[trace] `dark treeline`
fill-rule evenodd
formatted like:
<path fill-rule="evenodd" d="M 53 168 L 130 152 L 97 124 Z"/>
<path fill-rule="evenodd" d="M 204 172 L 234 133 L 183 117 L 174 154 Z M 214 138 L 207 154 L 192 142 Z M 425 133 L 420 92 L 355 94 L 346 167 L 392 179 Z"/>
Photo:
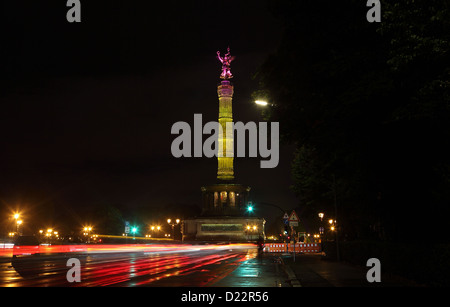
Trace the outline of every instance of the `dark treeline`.
<path fill-rule="evenodd" d="M 268 120 L 280 122 L 282 141 L 296 145 L 296 153 L 292 165 L 295 192 L 299 195 L 302 219 L 315 220 L 319 211 L 334 217 L 335 196 L 340 233 L 343 239 L 376 239 L 409 242 L 420 240 L 441 242 L 449 239 L 446 229 L 450 215 L 450 143 L 450 3 L 445 1 L 381 1 L 381 23 L 368 23 L 366 1 L 271 0 L 271 10 L 284 23 L 285 29 L 282 41 L 276 53 L 270 57 L 255 75 L 261 87 L 254 93 L 255 98 L 263 96 L 275 105 L 264 113 Z"/>

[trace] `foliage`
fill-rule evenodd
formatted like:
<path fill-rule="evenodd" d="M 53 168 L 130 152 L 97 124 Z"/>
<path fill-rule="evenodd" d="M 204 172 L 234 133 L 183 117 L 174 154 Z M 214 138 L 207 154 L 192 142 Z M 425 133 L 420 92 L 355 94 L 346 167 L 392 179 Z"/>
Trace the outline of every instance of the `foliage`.
<path fill-rule="evenodd" d="M 279 121 L 283 141 L 296 144 L 297 150 L 292 166 L 294 186 L 303 207 L 307 207 L 311 217 L 322 209 L 333 215 L 334 190 L 337 196 L 338 216 L 344 237 L 374 237 L 398 240 L 418 238 L 407 234 L 412 220 L 423 229 L 420 236 L 424 237 L 429 228 L 442 229 L 445 221 L 439 219 L 439 211 L 447 213 L 448 209 L 444 204 L 449 202 L 450 94 L 450 5 L 442 1 L 408 1 L 382 2 L 382 23 L 368 23 L 365 18 L 368 8 L 359 1 L 303 1 L 277 0 L 270 3 L 274 14 L 284 21 L 285 29 L 283 39 L 276 53 L 267 59 L 255 76 L 260 85 L 258 93 L 263 93 L 275 106 L 265 114 L 269 120 Z M 426 203 L 427 210 L 421 210 Z"/>

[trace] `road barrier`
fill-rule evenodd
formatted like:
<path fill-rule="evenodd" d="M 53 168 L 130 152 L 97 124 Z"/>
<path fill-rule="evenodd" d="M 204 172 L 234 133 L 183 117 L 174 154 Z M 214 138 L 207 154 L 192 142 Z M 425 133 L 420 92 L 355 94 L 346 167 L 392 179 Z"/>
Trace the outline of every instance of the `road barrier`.
<path fill-rule="evenodd" d="M 320 243 L 296 243 L 295 246 L 295 252 L 298 253 L 316 253 L 321 252 L 321 247 Z M 276 253 L 279 252 L 286 252 L 286 243 L 267 243 L 264 248 L 264 252 Z M 294 252 L 294 244 L 288 244 L 288 248 L 287 251 L 290 252 Z"/>

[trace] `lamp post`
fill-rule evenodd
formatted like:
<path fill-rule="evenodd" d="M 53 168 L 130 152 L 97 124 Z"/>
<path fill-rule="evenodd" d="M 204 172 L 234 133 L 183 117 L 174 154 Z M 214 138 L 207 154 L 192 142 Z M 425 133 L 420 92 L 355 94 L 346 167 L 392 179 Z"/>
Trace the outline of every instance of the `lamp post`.
<path fill-rule="evenodd" d="M 338 232 L 337 222 L 336 220 L 338 219 L 337 206 L 337 187 L 335 175 L 333 172 L 333 188 L 334 200 L 335 218 L 334 225 L 336 230 L 335 232 L 336 248 L 337 260 L 339 263 L 340 259 L 339 243 Z"/>
<path fill-rule="evenodd" d="M 175 239 L 174 236 L 174 228 L 176 224 L 177 226 L 180 222 L 180 219 L 177 218 L 175 221 L 175 223 L 169 218 L 168 220 L 167 218 L 167 222 L 170 226 L 171 224 L 172 230 L 172 237 L 173 241 Z"/>
<path fill-rule="evenodd" d="M 90 243 L 90 232 L 92 231 L 92 227 L 91 226 L 87 226 L 83 228 L 84 232 L 85 230 L 84 235 L 87 236 L 87 243 Z"/>
<path fill-rule="evenodd" d="M 16 223 L 16 231 L 18 236 L 20 235 L 19 230 L 20 225 L 24 222 L 21 220 L 17 220 Z"/>
<path fill-rule="evenodd" d="M 156 233 L 155 237 L 158 237 L 159 235 L 159 231 L 161 230 L 161 226 L 158 225 L 154 226 L 156 225 L 152 225 L 150 228 L 150 229 L 153 235 L 156 231 Z"/>
<path fill-rule="evenodd" d="M 324 214 L 323 212 L 319 212 L 318 215 L 320 219 L 319 234 L 318 233 L 319 243 L 322 243 L 322 237 L 324 228 L 323 225 L 323 220 Z"/>
<path fill-rule="evenodd" d="M 23 221 L 19 220 L 20 216 L 20 214 L 16 212 L 13 216 L 13 217 L 15 220 L 15 232 L 18 236 L 19 226 L 22 222 Z"/>
<path fill-rule="evenodd" d="M 47 238 L 47 243 L 51 243 L 51 238 L 53 231 L 53 229 L 52 228 L 48 228 L 45 235 Z"/>
<path fill-rule="evenodd" d="M 328 239 L 329 240 L 333 240 L 332 233 L 335 229 L 335 224 L 334 226 L 335 221 L 332 219 L 328 219 L 329 229 L 331 231 L 327 231 L 327 233 L 330 232 L 330 235 L 327 235 Z M 330 236 L 331 234 L 331 238 Z"/>

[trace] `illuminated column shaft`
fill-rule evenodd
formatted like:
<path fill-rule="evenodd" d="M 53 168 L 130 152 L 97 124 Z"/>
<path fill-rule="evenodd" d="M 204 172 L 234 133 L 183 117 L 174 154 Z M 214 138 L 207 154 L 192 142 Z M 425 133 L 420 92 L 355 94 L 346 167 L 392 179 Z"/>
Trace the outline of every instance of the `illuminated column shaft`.
<path fill-rule="evenodd" d="M 219 147 L 218 162 L 218 169 L 217 178 L 221 180 L 234 180 L 234 174 L 233 164 L 234 156 L 234 138 L 233 131 L 228 131 L 226 125 L 233 122 L 232 105 L 233 87 L 228 80 L 223 80 L 218 87 L 219 107 L 219 122 L 222 128 L 222 134 L 219 138 L 219 142 L 222 146 L 222 148 Z"/>

